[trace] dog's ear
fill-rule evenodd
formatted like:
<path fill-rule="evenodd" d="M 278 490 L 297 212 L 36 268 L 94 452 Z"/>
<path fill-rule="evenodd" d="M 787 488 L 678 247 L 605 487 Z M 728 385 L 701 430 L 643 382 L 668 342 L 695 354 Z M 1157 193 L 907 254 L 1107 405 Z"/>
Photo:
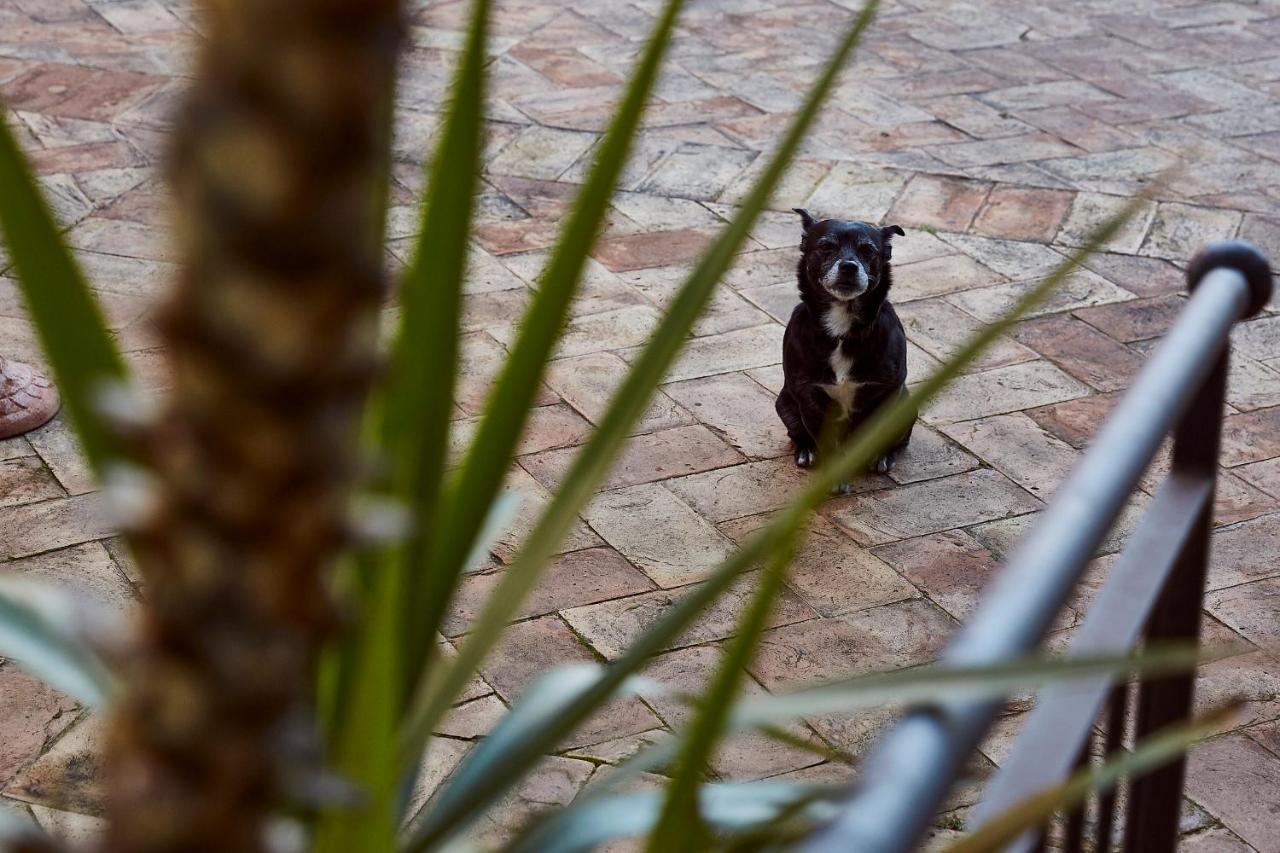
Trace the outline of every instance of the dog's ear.
<path fill-rule="evenodd" d="M 793 211 L 801 217 L 803 231 L 807 234 L 816 222 L 810 212 L 803 208 L 793 208 Z"/>
<path fill-rule="evenodd" d="M 905 236 L 904 230 L 899 226 L 895 224 L 881 228 L 882 239 L 888 240 L 891 235 Z"/>

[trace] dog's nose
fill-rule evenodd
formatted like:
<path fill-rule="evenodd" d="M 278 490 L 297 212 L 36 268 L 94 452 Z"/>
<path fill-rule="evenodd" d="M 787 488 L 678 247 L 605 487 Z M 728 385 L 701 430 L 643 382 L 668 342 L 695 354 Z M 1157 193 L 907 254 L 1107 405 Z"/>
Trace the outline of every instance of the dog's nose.
<path fill-rule="evenodd" d="M 841 272 L 852 273 L 856 271 L 858 265 L 857 262 L 849 260 L 841 260 L 839 263 L 839 268 Z"/>

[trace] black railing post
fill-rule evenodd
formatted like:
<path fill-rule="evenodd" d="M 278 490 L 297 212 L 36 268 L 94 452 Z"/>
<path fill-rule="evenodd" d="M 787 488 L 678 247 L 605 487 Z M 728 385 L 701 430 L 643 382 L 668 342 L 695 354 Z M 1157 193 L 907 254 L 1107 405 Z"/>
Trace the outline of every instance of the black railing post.
<path fill-rule="evenodd" d="M 1203 603 L 1206 588 L 1213 507 L 1210 499 L 1199 512 L 1146 625 L 1145 642 L 1189 641 L 1199 645 Z M 1142 853 L 1171 853 L 1176 849 L 1186 762 L 1183 757 L 1131 783 L 1125 835 L 1125 849 Z M 1216 480 L 1230 351 L 1225 342 L 1214 367 L 1175 428 L 1172 473 Z M 1266 260 L 1250 245 L 1237 242 L 1213 245 L 1194 258 L 1187 273 L 1189 289 L 1194 290 L 1215 270 L 1226 268 L 1239 272 L 1249 285 L 1249 301 L 1241 320 L 1259 313 L 1271 296 L 1271 273 Z M 1139 740 L 1167 726 L 1189 719 L 1193 709 L 1195 672 L 1142 682 L 1137 700 L 1135 737 Z"/>
<path fill-rule="evenodd" d="M 1119 654 L 1133 649 L 1146 626 L 1148 639 L 1198 637 L 1226 374 L 1226 351 L 1231 325 L 1260 311 L 1270 298 L 1271 274 L 1265 259 L 1248 243 L 1225 243 L 1211 247 L 1193 261 L 1188 278 L 1196 293 L 1103 425 L 1090 448 L 1049 503 L 941 658 L 944 665 L 974 665 L 1007 661 L 1032 652 L 1042 640 L 1166 435 L 1177 428 L 1174 469 L 1155 496 L 1072 642 L 1073 655 Z M 806 853 L 906 853 L 914 849 L 1000 709 L 1000 698 L 954 696 L 912 709 L 884 734 L 860 764 L 859 777 L 835 816 L 797 846 Z M 1092 725 L 1112 694 L 1106 741 L 1108 753 L 1121 744 L 1126 693 L 1102 677 L 1046 687 L 1013 751 L 973 812 L 974 826 L 984 826 L 1032 792 L 1044 790 L 1067 776 L 1087 745 Z M 1182 767 L 1135 788 L 1138 805 L 1129 809 L 1127 844 L 1136 850 L 1173 850 L 1181 795 Z M 1192 697 L 1190 677 L 1142 685 L 1140 731 L 1188 716 Z M 1100 800 L 1100 850 L 1109 848 L 1114 796 Z M 1043 845 L 1043 833 L 1033 830 L 1010 845 L 1020 851 Z"/>
<path fill-rule="evenodd" d="M 1211 498 L 1198 514 L 1146 626 L 1146 643 L 1181 641 L 1199 644 L 1201 614 L 1206 584 L 1213 506 Z M 1176 847 L 1186 760 L 1180 758 L 1160 769 L 1138 779 L 1131 785 L 1125 837 L 1125 850 L 1145 853 L 1172 853 Z M 1224 351 L 1175 431 L 1173 470 L 1215 479 L 1226 386 L 1228 354 Z M 1188 719 L 1192 709 L 1195 674 L 1191 672 L 1141 682 L 1137 705 L 1136 736 L 1139 740 L 1167 726 Z"/>

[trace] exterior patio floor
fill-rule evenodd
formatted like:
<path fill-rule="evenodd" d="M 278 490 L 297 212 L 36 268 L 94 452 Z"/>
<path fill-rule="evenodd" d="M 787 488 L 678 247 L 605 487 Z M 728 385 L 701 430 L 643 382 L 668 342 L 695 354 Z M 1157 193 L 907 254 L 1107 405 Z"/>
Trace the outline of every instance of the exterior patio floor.
<path fill-rule="evenodd" d="M 1025 321 L 928 410 L 897 469 L 822 507 L 751 672 L 753 690 L 930 660 L 972 609 L 983 584 L 1058 485 L 1183 303 L 1182 267 L 1203 243 L 1240 236 L 1280 261 L 1280 2 L 1133 2 L 888 2 L 805 147 L 618 465 L 479 684 L 442 732 L 429 778 L 443 780 L 493 718 L 550 664 L 609 657 L 764 520 L 802 481 L 774 412 L 783 325 L 794 303 L 799 205 L 821 215 L 897 224 L 894 301 L 909 333 L 911 374 L 918 379 L 1080 243 L 1084 235 L 1181 157 L 1185 164 L 1038 317 Z M 511 477 L 526 496 L 522 525 L 553 488 L 688 267 L 744 194 L 856 4 L 853 0 L 698 0 L 689 4 L 644 129 Z M 167 385 L 147 311 L 172 277 L 160 176 L 169 111 L 183 87 L 196 5 L 182 0 L 12 0 L 0 6 L 0 94 L 134 369 L 151 388 Z M 458 434 L 472 426 L 520 312 L 659 3 L 506 0 L 498 4 L 487 160 L 468 306 Z M 1244 714 L 1190 759 L 1185 850 L 1280 852 L 1280 319 L 1273 307 L 1235 330 L 1205 635 L 1239 644 L 1239 653 L 1203 666 L 1198 691 L 1203 704 L 1243 694 Z M 127 610 L 142 593 L 63 418 L 25 437 L 0 442 L 0 568 L 63 581 Z M 74 834 L 94 832 L 101 791 L 83 771 L 66 782 L 68 765 L 92 766 L 99 721 L 7 663 L 0 663 L 0 792 L 30 807 L 41 822 Z M 401 265 L 412 241 L 415 193 L 470 4 L 453 0 L 415 10 L 400 90 L 390 264 Z M 569 801 L 599 768 L 683 720 L 683 709 L 657 695 L 612 705 L 491 817 L 495 835 L 539 805 Z M 812 753 L 751 736 L 728 743 L 714 765 L 727 778 L 844 776 Z M 653 665 L 651 674 L 691 690 L 711 671 L 747 585 Z M 13 282 L 0 271 L 0 353 L 42 361 Z M 465 583 L 448 633 L 457 635 L 519 543 L 517 529 Z M 888 717 L 814 718 L 801 733 L 858 753 Z M 1000 762 L 1026 708 L 1002 718 L 974 765 L 981 774 Z M 1059 623 L 1054 642 L 1070 637 L 1089 588 Z M 1115 535 L 1096 564 L 1103 573 L 1124 536 Z"/>

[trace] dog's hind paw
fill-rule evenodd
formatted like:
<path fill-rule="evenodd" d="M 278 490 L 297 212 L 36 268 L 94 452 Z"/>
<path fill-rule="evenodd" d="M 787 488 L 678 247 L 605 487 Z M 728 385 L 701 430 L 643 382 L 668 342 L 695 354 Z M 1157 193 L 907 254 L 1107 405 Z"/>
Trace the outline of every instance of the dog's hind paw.
<path fill-rule="evenodd" d="M 810 447 L 796 448 L 794 457 L 796 465 L 801 468 L 809 468 L 813 466 L 816 460 L 816 450 Z"/>

